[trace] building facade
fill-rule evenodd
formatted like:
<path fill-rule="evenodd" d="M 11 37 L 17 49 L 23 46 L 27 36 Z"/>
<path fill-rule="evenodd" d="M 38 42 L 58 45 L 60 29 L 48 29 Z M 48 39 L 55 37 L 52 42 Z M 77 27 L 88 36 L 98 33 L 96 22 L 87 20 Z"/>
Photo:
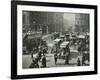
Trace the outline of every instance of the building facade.
<path fill-rule="evenodd" d="M 31 30 L 35 32 L 40 31 L 42 31 L 42 33 L 47 33 L 58 32 L 64 30 L 63 27 L 63 13 L 51 12 L 37 12 L 33 11 L 35 12 L 31 11 L 23 11 L 23 30 L 25 27 L 26 31 Z"/>
<path fill-rule="evenodd" d="M 89 31 L 90 27 L 89 29 L 90 25 L 89 18 L 89 14 L 75 14 L 75 32 L 89 32 Z"/>

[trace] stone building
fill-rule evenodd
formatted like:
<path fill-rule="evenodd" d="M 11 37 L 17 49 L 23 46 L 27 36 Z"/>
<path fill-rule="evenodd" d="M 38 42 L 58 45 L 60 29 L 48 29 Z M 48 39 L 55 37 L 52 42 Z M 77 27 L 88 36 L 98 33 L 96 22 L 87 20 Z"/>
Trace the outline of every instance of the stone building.
<path fill-rule="evenodd" d="M 89 14 L 75 14 L 75 32 L 89 32 L 90 27 L 89 29 L 90 26 L 89 21 Z"/>
<path fill-rule="evenodd" d="M 47 33 L 58 32 L 64 30 L 63 27 L 63 13 L 51 12 L 39 12 L 33 11 L 35 12 L 31 11 L 23 11 L 23 30 L 25 27 L 26 31 L 31 30 L 36 32 L 41 31 L 43 32 L 41 33 Z"/>

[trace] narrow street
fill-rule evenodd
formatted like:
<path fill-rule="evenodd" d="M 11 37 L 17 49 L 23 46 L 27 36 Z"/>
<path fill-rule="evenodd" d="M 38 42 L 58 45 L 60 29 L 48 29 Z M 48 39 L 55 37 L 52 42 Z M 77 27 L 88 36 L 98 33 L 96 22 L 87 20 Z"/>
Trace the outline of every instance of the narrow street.
<path fill-rule="evenodd" d="M 68 65 L 65 64 L 65 60 L 63 59 L 57 59 L 57 64 L 55 64 L 54 58 L 54 54 L 46 54 L 46 60 L 47 68 L 52 67 L 58 67 L 71 66 L 76 66 L 77 64 L 76 65 L 77 61 L 77 58 L 74 58 L 69 61 L 70 64 Z M 22 57 L 23 61 L 23 68 L 29 68 L 29 67 L 31 63 L 31 55 L 23 55 L 23 59 Z M 39 61 L 39 66 L 41 66 L 41 61 Z"/>
<path fill-rule="evenodd" d="M 77 62 L 78 56 L 79 54 L 77 50 L 78 46 L 72 45 L 68 48 L 70 48 L 70 55 L 69 64 L 65 64 L 65 59 L 57 59 L 57 63 L 56 65 L 54 59 L 54 55 L 55 54 L 51 53 L 51 49 L 53 48 L 54 44 L 54 42 L 52 38 L 52 34 L 48 34 L 44 36 L 43 35 L 43 39 L 47 42 L 48 49 L 48 53 L 46 55 L 46 60 L 47 68 L 52 67 L 58 67 L 71 66 L 77 66 Z M 23 60 L 23 68 L 29 68 L 29 67 L 31 63 L 31 55 L 30 54 L 26 54 L 25 56 L 24 54 L 22 60 L 23 58 L 22 62 Z M 40 68 L 42 65 L 40 60 L 39 63 Z M 80 57 L 81 59 L 81 56 Z"/>
<path fill-rule="evenodd" d="M 89 14 L 84 14 L 68 13 L 50 12 L 45 12 L 23 11 L 23 46 L 22 63 L 24 69 L 29 67 L 31 63 L 32 58 L 31 57 L 35 55 L 32 66 L 36 68 L 36 67 L 48 67 L 48 68 L 52 67 L 56 67 L 73 66 L 78 66 L 89 65 L 90 57 L 89 58 L 90 53 L 89 49 L 90 37 L 90 31 L 89 18 Z M 54 58 L 54 54 L 57 59 L 57 63 L 55 64 Z M 42 61 L 41 59 L 42 57 Z M 38 65 L 39 63 L 39 66 Z"/>

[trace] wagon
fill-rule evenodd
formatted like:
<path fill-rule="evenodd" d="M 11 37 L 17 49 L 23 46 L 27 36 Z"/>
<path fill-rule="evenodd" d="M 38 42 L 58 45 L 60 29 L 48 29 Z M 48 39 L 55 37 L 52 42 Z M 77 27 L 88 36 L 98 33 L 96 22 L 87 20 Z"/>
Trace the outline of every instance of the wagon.
<path fill-rule="evenodd" d="M 65 59 L 65 56 L 68 55 L 68 52 L 66 52 L 66 49 L 69 44 L 69 41 L 65 41 L 61 43 L 60 48 L 60 52 L 58 54 L 58 58 L 61 59 Z"/>

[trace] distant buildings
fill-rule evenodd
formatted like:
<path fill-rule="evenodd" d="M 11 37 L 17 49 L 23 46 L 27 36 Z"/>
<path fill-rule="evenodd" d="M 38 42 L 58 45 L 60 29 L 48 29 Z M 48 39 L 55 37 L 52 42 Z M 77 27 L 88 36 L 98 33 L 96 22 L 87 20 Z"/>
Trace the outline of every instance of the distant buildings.
<path fill-rule="evenodd" d="M 89 14 L 75 14 L 75 32 L 89 32 L 90 27 L 89 29 L 90 26 L 89 21 Z"/>
<path fill-rule="evenodd" d="M 82 14 L 78 13 L 80 14 L 76 13 L 75 14 L 73 13 L 65 13 L 61 12 L 63 13 L 59 12 L 46 12 L 30 11 L 23 11 L 23 33 L 25 32 L 32 31 L 34 33 L 39 32 L 43 34 L 45 34 L 55 32 L 62 32 L 66 31 L 73 32 L 73 31 L 78 32 L 89 32 L 89 25 L 90 27 L 89 20 L 89 14 Z"/>
<path fill-rule="evenodd" d="M 43 34 L 55 32 L 59 32 L 63 30 L 64 30 L 63 27 L 63 13 L 51 12 L 39 12 L 27 11 L 23 11 L 23 30 L 26 32 L 30 30 L 34 32 L 42 31 Z"/>

